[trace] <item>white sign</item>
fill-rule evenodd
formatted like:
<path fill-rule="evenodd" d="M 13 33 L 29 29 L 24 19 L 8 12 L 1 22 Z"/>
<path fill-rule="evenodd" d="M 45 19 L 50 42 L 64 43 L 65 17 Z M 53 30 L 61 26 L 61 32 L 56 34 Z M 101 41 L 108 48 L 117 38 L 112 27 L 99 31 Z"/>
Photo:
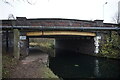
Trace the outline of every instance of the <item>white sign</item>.
<path fill-rule="evenodd" d="M 94 41 L 95 47 L 95 53 L 97 54 L 99 51 L 99 45 L 100 41 L 99 41 L 101 38 L 101 36 L 98 36 L 94 37 L 94 39 L 95 43 Z"/>
<path fill-rule="evenodd" d="M 20 36 L 20 40 L 26 40 L 26 36 Z"/>

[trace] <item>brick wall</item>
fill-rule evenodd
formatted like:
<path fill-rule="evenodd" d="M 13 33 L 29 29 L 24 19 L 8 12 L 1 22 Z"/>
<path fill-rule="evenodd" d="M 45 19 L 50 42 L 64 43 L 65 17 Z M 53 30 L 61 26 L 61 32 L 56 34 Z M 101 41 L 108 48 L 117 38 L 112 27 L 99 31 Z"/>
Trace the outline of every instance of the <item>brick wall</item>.
<path fill-rule="evenodd" d="M 54 18 L 47 18 L 33 19 L 27 19 L 24 17 L 17 17 L 17 19 L 15 20 L 2 20 L 2 25 L 5 26 L 9 25 L 9 26 L 13 25 L 24 26 L 49 26 L 47 27 L 52 26 L 63 26 L 78 27 L 102 27 L 106 26 L 109 27 L 113 27 L 117 25 L 115 24 L 107 23 L 103 23 L 103 20 L 97 20 L 93 21 L 85 20 L 69 19 Z"/>

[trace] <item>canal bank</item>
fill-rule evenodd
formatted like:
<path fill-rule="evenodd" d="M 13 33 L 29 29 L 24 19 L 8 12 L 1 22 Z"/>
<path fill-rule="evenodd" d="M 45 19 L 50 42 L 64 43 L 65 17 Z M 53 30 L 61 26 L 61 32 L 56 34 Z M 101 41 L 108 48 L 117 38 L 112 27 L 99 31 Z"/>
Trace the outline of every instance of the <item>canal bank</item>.
<path fill-rule="evenodd" d="M 36 50 L 36 48 L 35 51 L 38 51 L 36 52 L 34 52 L 34 50 L 32 50 L 29 55 L 30 56 L 28 56 L 25 58 L 19 61 L 13 60 L 13 58 L 9 56 L 4 55 L 6 56 L 3 58 L 3 64 L 4 62 L 3 66 L 3 70 L 7 70 L 2 72 L 4 72 L 3 78 L 39 78 L 50 79 L 54 79 L 58 80 L 59 79 L 58 76 L 55 75 L 48 66 L 47 63 L 48 58 L 48 54 L 40 52 L 40 50 Z M 5 63 L 6 62 L 8 63 Z"/>

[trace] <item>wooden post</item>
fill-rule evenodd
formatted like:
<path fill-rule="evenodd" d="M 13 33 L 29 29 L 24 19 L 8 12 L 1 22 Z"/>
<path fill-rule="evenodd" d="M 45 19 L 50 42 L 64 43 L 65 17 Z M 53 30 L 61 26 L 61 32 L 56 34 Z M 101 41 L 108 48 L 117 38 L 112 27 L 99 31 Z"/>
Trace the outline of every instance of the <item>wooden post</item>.
<path fill-rule="evenodd" d="M 109 42 L 111 42 L 112 38 L 112 31 L 110 31 L 109 34 Z"/>
<path fill-rule="evenodd" d="M 8 33 L 8 29 L 6 32 L 6 53 L 9 52 L 8 41 L 8 36 L 9 38 Z"/>
<path fill-rule="evenodd" d="M 29 52 L 29 37 L 27 37 L 27 42 L 28 54 Z"/>
<path fill-rule="evenodd" d="M 118 39 L 119 43 L 118 41 L 119 46 L 119 50 L 120 48 L 120 30 L 118 33 Z M 120 52 L 119 54 L 119 59 L 120 57 Z"/>
<path fill-rule="evenodd" d="M 14 58 L 19 59 L 20 57 L 20 50 L 19 37 L 20 34 L 18 29 L 14 29 Z"/>
<path fill-rule="evenodd" d="M 54 45 L 53 43 L 54 47 L 52 55 L 52 57 L 56 57 L 55 45 L 56 43 L 55 44 L 56 40 L 54 40 Z"/>

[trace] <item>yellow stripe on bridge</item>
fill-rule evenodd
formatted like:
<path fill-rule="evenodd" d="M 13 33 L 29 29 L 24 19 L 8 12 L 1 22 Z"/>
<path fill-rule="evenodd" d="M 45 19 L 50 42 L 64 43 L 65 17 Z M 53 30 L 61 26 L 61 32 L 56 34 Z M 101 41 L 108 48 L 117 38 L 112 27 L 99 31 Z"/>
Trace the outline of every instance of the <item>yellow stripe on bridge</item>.
<path fill-rule="evenodd" d="M 74 35 L 87 36 L 96 36 L 96 34 L 91 32 L 83 32 L 69 31 L 42 31 L 44 32 L 40 31 L 38 32 L 27 32 L 27 34 L 25 35 L 30 36 L 45 36 L 58 35 Z"/>

